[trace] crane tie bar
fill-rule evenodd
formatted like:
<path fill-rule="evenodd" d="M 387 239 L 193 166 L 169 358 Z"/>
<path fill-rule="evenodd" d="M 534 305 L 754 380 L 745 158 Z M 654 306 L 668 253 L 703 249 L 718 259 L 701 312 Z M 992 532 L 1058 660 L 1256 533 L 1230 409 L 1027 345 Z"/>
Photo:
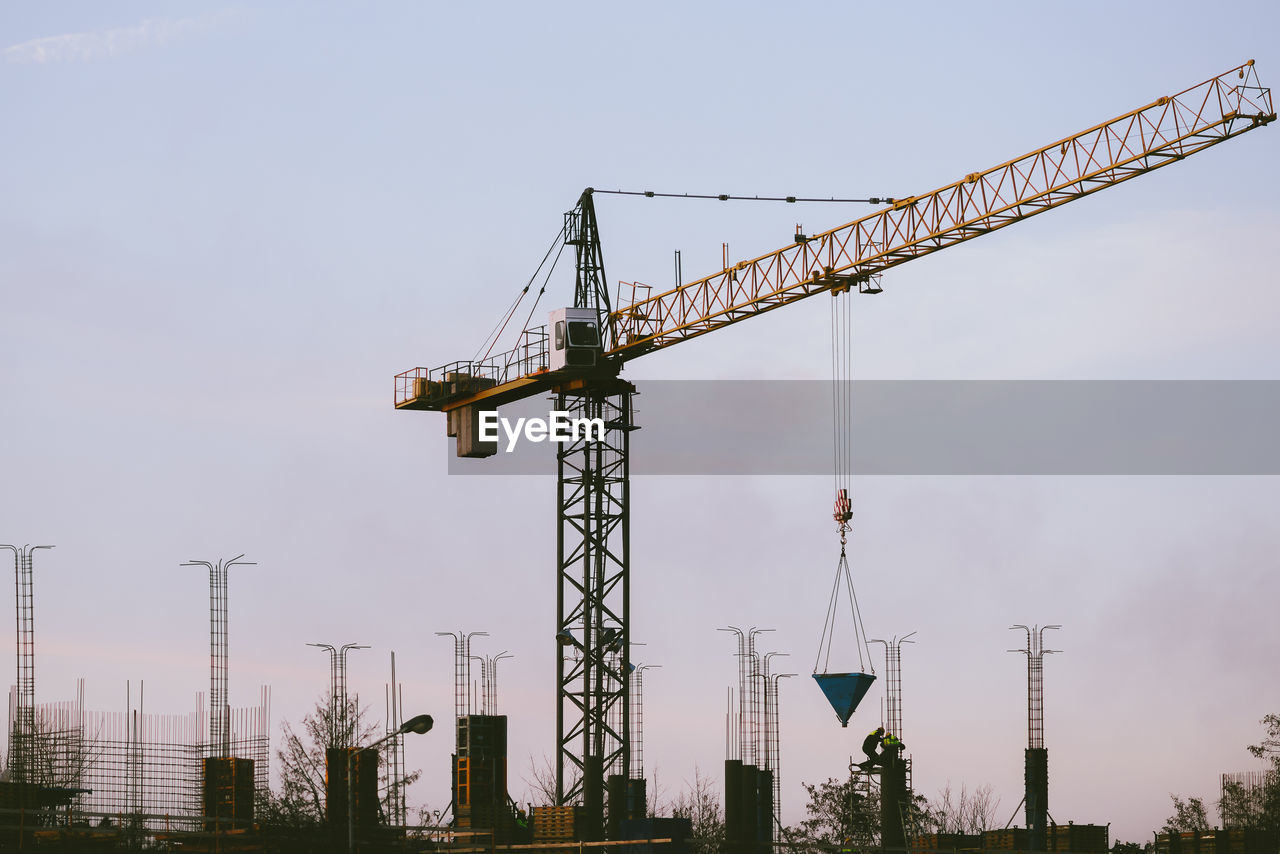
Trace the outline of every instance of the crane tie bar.
<path fill-rule="evenodd" d="M 664 193 L 652 191 L 603 190 L 591 188 L 587 192 L 612 194 L 643 196 L 649 198 L 659 197 L 670 198 L 708 199 L 724 201 L 733 200 L 764 201 L 779 201 L 788 203 L 805 202 L 866 203 L 873 204 L 892 204 L 897 200 L 887 197 L 873 197 L 862 199 L 851 199 L 784 196 L 777 197 L 745 196 L 725 194 Z"/>

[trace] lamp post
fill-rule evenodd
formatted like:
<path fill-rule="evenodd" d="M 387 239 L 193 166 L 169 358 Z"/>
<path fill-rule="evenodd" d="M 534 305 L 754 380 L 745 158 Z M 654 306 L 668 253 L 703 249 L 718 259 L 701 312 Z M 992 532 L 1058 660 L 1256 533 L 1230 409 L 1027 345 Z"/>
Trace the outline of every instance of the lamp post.
<path fill-rule="evenodd" d="M 420 714 L 406 721 L 395 731 L 366 746 L 349 750 L 347 754 L 346 770 L 348 837 L 348 853 L 355 854 L 354 817 L 354 780 L 353 775 L 354 757 L 358 754 L 372 749 L 399 735 L 411 733 L 424 734 L 433 727 L 433 718 L 426 714 Z"/>

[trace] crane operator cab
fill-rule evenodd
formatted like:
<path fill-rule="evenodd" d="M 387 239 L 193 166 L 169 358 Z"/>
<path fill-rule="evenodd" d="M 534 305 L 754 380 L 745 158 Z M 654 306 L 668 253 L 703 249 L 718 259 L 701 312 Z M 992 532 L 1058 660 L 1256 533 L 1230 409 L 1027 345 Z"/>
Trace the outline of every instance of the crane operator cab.
<path fill-rule="evenodd" d="M 598 315 L 594 308 L 562 308 L 551 312 L 549 321 L 550 343 L 549 370 L 554 371 L 577 368 L 591 368 L 597 365 L 602 355 L 602 347 Z"/>

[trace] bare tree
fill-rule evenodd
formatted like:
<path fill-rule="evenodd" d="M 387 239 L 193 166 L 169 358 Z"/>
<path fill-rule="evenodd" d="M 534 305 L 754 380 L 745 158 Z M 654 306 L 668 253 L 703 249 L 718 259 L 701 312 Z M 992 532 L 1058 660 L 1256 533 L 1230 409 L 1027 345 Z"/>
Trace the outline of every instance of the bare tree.
<path fill-rule="evenodd" d="M 16 726 L 10 734 L 11 745 L 8 768 L 9 779 L 45 788 L 82 789 L 92 768 L 103 755 L 103 747 L 96 739 L 88 735 L 80 724 L 59 710 L 36 709 L 23 732 Z M 57 817 L 55 808 L 40 808 L 31 820 L 35 823 L 60 823 L 66 819 Z M 82 807 L 78 799 L 67 815 L 78 814 Z"/>
<path fill-rule="evenodd" d="M 646 786 L 646 816 L 657 816 L 667 811 L 667 805 L 665 795 L 666 791 L 660 780 L 658 769 L 656 767 L 651 773 L 649 781 Z"/>
<path fill-rule="evenodd" d="M 320 699 L 311 712 L 304 716 L 297 730 L 286 720 L 281 723 L 282 743 L 276 752 L 280 781 L 279 790 L 269 793 L 261 806 L 263 822 L 287 826 L 310 826 L 319 824 L 325 817 L 326 781 L 326 752 L 337 729 L 332 724 L 346 722 L 350 730 L 350 743 L 356 745 L 373 740 L 378 733 L 378 725 L 365 719 L 366 709 L 356 706 L 354 700 L 350 700 L 346 715 L 338 715 L 339 721 L 330 721 L 334 712 L 326 695 Z M 406 787 L 421 777 L 421 770 L 415 770 L 394 781 L 384 794 L 383 813 L 389 812 L 389 801 L 397 787 Z"/>
<path fill-rule="evenodd" d="M 86 772 L 101 753 L 101 748 L 78 726 L 70 726 L 58 717 L 37 713 L 34 717 L 34 731 L 21 737 L 26 781 L 44 787 L 78 788 L 82 785 Z"/>
<path fill-rule="evenodd" d="M 953 792 L 952 785 L 949 780 L 935 800 L 930 801 L 927 814 L 935 832 L 975 835 L 993 827 L 1000 801 L 991 784 L 985 783 L 977 787 L 971 793 L 963 782 L 958 794 Z"/>
<path fill-rule="evenodd" d="M 692 843 L 696 849 L 704 854 L 720 850 L 725 839 L 725 824 L 719 794 L 712 779 L 702 774 L 699 767 L 695 765 L 695 775 L 692 783 L 686 782 L 686 789 L 671 801 L 671 812 L 674 817 L 690 819 L 692 825 Z"/>
<path fill-rule="evenodd" d="M 530 752 L 529 759 L 529 775 L 522 778 L 527 788 L 527 798 L 535 805 L 555 805 L 557 800 L 556 770 L 552 758 L 543 753 L 540 763 Z M 566 782 L 565 790 L 570 790 L 575 786 L 580 775 L 574 772 Z"/>

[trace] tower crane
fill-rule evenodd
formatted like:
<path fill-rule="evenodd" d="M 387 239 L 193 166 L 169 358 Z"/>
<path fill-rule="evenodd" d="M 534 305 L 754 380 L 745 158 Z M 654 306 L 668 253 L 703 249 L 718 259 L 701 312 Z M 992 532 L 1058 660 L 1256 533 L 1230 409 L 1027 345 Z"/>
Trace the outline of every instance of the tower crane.
<path fill-rule="evenodd" d="M 895 266 L 994 231 L 1161 168 L 1275 121 L 1270 90 L 1260 85 L 1253 61 L 1027 153 L 920 195 L 888 200 L 875 212 L 813 236 L 797 234 L 792 244 L 758 257 L 731 263 L 706 276 L 653 295 L 641 284 L 616 306 L 610 302 L 592 189 L 585 190 L 565 218 L 560 239 L 575 252 L 574 304 L 552 311 L 547 325 L 520 330 L 515 348 L 494 356 L 405 371 L 395 377 L 395 405 L 398 409 L 443 411 L 459 457 L 488 457 L 498 450 L 481 430 L 481 414 L 534 395 L 549 394 L 558 413 L 603 421 L 604 433 L 589 431 L 560 443 L 557 452 L 557 691 L 556 803 L 582 803 L 589 824 L 583 839 L 599 838 L 607 776 L 625 775 L 629 766 L 630 601 L 629 468 L 633 386 L 620 375 L 626 362 L 818 294 L 880 294 L 879 275 Z"/>

